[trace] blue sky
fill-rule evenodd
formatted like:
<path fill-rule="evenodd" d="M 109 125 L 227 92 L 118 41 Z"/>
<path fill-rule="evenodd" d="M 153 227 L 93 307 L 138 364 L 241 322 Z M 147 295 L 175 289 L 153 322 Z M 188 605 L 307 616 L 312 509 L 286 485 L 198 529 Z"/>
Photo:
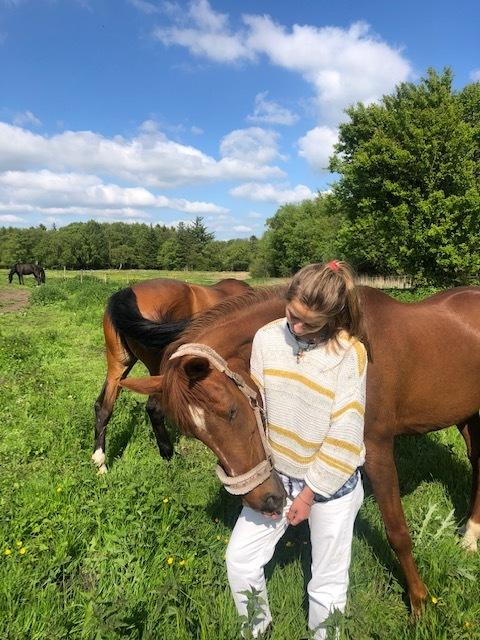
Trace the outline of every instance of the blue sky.
<path fill-rule="evenodd" d="M 75 220 L 122 221 L 173 224 L 200 216 L 219 239 L 263 234 L 265 221 L 285 202 L 296 202 L 328 188 L 335 178 L 325 169 L 346 107 L 355 101 L 374 102 L 403 81 L 417 81 L 430 65 L 439 71 L 448 65 L 454 70 L 456 88 L 480 79 L 480 6 L 479 0 L 439 1 L 405 0 L 400 3 L 366 0 L 362 2 L 311 0 L 244 1 L 194 0 L 187 2 L 144 0 L 0 0 L 0 225 L 63 225 Z"/>

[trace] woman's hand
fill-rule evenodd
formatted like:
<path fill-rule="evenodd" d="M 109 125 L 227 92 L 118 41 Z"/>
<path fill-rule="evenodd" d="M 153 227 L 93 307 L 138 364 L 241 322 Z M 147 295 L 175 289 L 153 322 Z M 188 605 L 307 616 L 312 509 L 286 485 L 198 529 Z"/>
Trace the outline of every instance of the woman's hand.
<path fill-rule="evenodd" d="M 313 505 L 314 493 L 307 485 L 293 501 L 286 516 L 289 524 L 296 526 L 309 517 L 312 504 Z"/>

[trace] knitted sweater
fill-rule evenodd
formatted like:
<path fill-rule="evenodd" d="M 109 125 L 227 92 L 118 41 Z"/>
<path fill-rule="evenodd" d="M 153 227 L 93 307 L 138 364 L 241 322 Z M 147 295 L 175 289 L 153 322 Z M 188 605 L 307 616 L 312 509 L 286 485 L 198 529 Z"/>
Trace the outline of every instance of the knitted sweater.
<path fill-rule="evenodd" d="M 251 360 L 251 375 L 261 392 L 266 413 L 269 444 L 272 450 L 274 465 L 277 470 L 293 478 L 303 479 L 314 492 L 326 497 L 333 495 L 365 460 L 363 437 L 367 361 L 366 350 L 362 343 L 343 332 L 340 337 L 340 347 L 319 345 L 297 357 L 298 343 L 287 327 L 286 318 L 267 324 L 258 331 L 253 340 Z"/>

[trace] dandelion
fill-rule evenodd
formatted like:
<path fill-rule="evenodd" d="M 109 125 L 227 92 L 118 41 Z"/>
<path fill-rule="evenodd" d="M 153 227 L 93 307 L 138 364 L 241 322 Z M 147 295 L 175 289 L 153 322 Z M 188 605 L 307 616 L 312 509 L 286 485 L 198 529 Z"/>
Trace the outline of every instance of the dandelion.
<path fill-rule="evenodd" d="M 16 541 L 16 546 L 19 548 L 23 546 L 23 542 L 21 540 L 17 540 L 19 541 Z"/>
<path fill-rule="evenodd" d="M 431 602 L 435 605 L 439 602 L 438 598 L 434 596 L 431 596 Z"/>
<path fill-rule="evenodd" d="M 215 523 L 219 523 L 219 518 L 217 517 L 215 517 L 214 520 Z"/>
<path fill-rule="evenodd" d="M 467 629 L 472 627 L 472 623 L 468 621 L 467 621 L 464 623 L 464 627 Z"/>
<path fill-rule="evenodd" d="M 228 544 L 229 540 L 229 538 L 224 538 L 224 543 L 227 544 Z"/>
<path fill-rule="evenodd" d="M 27 551 L 26 547 L 21 547 L 19 550 L 19 554 L 21 555 L 25 555 Z"/>
<path fill-rule="evenodd" d="M 169 502 L 169 498 L 168 497 L 164 497 L 163 499 L 163 503 L 166 504 Z"/>
<path fill-rule="evenodd" d="M 5 548 L 4 553 L 5 556 L 8 556 L 12 554 L 12 550 L 9 548 Z"/>
<path fill-rule="evenodd" d="M 61 493 L 63 491 L 63 487 L 62 486 L 58 486 L 56 489 L 57 494 L 58 493 Z"/>
<path fill-rule="evenodd" d="M 170 557 L 167 558 L 167 564 L 170 566 L 174 564 L 174 558 L 170 556 Z"/>
<path fill-rule="evenodd" d="M 217 541 L 220 541 L 221 540 L 221 536 L 219 535 L 217 535 L 216 538 Z"/>
<path fill-rule="evenodd" d="M 186 560 L 183 559 L 179 561 L 179 566 L 183 566 L 182 567 L 186 565 Z"/>

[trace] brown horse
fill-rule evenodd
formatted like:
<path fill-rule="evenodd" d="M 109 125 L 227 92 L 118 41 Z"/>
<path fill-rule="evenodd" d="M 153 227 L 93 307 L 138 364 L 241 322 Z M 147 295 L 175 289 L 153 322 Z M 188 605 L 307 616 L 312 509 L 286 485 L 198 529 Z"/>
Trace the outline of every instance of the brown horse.
<path fill-rule="evenodd" d="M 105 443 L 106 427 L 110 419 L 119 390 L 119 381 L 126 377 L 136 362 L 140 359 L 152 374 L 158 372 L 164 349 L 183 330 L 194 315 L 215 305 L 225 298 L 241 294 L 250 289 L 249 284 L 232 278 L 222 280 L 211 286 L 201 286 L 170 279 L 155 279 L 139 283 L 121 290 L 112 295 L 108 302 L 103 319 L 107 364 L 107 374 L 104 384 L 95 404 L 96 421 L 94 451 L 92 458 L 100 473 L 106 472 L 105 457 Z M 173 449 L 164 424 L 164 416 L 157 398 L 151 396 L 148 400 L 146 407 L 161 455 L 168 460 L 172 455 Z"/>
<path fill-rule="evenodd" d="M 366 461 L 365 467 L 383 518 L 387 535 L 405 574 L 413 615 L 420 614 L 428 593 L 413 560 L 411 541 L 400 499 L 398 478 L 393 455 L 394 436 L 401 434 L 420 434 L 457 424 L 465 438 L 473 471 L 470 517 L 467 522 L 464 545 L 473 551 L 480 536 L 479 458 L 480 454 L 480 288 L 463 287 L 446 291 L 416 303 L 407 304 L 396 301 L 378 290 L 361 286 L 369 359 L 365 424 Z M 251 469 L 258 469 L 265 457 L 264 449 L 248 399 L 241 392 L 239 374 L 250 387 L 255 386 L 249 375 L 249 360 L 252 338 L 259 327 L 284 315 L 285 301 L 281 290 L 257 291 L 225 303 L 196 319 L 166 353 L 161 376 L 125 381 L 124 385 L 138 392 L 162 395 L 165 410 L 185 432 L 201 439 L 216 455 L 227 477 L 248 476 Z M 273 471 L 267 479 L 244 495 L 242 500 L 254 509 L 274 512 L 282 507 L 284 495 Z M 200 355 L 193 346 L 184 346 L 171 361 L 166 359 L 175 348 L 186 343 L 201 343 L 210 347 L 225 359 L 228 370 L 218 366 L 209 354 Z M 237 380 L 227 377 L 230 368 L 237 374 Z"/>
<path fill-rule="evenodd" d="M 8 275 L 9 283 L 11 283 L 14 275 L 17 274 L 19 282 L 19 284 L 24 284 L 23 275 L 34 275 L 36 281 L 38 285 L 45 283 L 45 273 L 44 269 L 40 265 L 32 264 L 25 264 L 17 263 L 12 266 Z"/>

